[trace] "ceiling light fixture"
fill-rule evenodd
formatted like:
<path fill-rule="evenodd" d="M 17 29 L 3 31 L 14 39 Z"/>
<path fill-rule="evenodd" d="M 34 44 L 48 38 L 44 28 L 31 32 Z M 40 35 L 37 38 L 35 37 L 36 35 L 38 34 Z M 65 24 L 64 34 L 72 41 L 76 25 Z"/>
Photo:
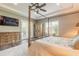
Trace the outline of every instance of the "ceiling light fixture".
<path fill-rule="evenodd" d="M 13 3 L 14 5 L 18 5 L 18 3 Z"/>
<path fill-rule="evenodd" d="M 59 4 L 61 3 L 56 3 L 57 6 L 61 5 Z"/>

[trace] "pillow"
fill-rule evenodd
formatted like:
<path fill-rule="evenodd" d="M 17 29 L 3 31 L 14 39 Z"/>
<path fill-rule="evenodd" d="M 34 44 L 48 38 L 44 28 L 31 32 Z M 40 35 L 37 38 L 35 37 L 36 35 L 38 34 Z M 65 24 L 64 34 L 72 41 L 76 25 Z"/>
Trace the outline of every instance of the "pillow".
<path fill-rule="evenodd" d="M 77 41 L 79 41 L 79 35 L 76 36 L 72 38 L 72 42 L 73 44 Z"/>

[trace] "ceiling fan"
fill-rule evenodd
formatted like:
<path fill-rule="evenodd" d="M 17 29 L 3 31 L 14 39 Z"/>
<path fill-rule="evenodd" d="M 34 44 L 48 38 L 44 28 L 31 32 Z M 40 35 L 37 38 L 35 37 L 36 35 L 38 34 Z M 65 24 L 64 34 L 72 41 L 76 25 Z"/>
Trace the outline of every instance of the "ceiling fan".
<path fill-rule="evenodd" d="M 46 3 L 41 4 L 37 3 L 31 3 L 32 11 L 33 9 L 36 13 L 40 13 L 38 12 L 41 11 L 46 12 L 46 10 L 42 8 L 47 5 L 46 4 Z"/>

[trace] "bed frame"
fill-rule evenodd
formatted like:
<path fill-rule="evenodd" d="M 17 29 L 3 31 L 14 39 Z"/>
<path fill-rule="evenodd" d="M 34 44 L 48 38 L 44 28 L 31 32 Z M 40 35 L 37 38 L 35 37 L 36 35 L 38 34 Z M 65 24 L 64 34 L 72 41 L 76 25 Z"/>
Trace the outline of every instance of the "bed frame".
<path fill-rule="evenodd" d="M 28 16 L 29 14 L 28 19 L 28 47 L 30 47 L 31 43 L 31 21 L 32 21 L 31 17 L 32 7 L 34 6 L 29 6 L 28 9 L 28 13 L 29 11 Z M 48 37 L 49 35 L 49 18 L 44 15 L 43 15 L 39 13 L 38 14 L 48 19 Z"/>
<path fill-rule="evenodd" d="M 38 55 L 43 56 L 79 56 L 79 50 L 74 50 L 68 47 L 66 48 L 62 47 L 57 45 L 58 46 L 55 45 L 51 46 L 51 45 L 37 42 L 33 42 L 32 44 L 31 39 L 31 19 L 32 21 L 31 16 L 32 6 L 30 6 L 29 5 L 28 10 L 29 8 L 28 13 L 29 11 L 28 16 L 29 14 L 28 19 L 28 49 L 29 51 L 28 52 L 35 56 L 36 55 L 40 56 Z M 48 20 L 48 37 L 49 35 L 49 18 L 47 18 Z M 67 50 L 67 48 L 68 48 L 68 49 Z M 39 51 L 38 52 L 38 50 L 39 50 Z"/>

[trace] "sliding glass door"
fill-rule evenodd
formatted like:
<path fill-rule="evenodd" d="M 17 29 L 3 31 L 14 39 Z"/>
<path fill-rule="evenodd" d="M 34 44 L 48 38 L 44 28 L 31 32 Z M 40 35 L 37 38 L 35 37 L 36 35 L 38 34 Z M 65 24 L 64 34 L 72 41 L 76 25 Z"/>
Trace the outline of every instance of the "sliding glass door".
<path fill-rule="evenodd" d="M 49 35 L 52 36 L 58 36 L 59 34 L 59 21 L 51 21 L 50 23 L 49 21 L 49 25 L 47 21 L 45 24 L 45 34 L 48 35 L 48 31 L 49 31 Z"/>

